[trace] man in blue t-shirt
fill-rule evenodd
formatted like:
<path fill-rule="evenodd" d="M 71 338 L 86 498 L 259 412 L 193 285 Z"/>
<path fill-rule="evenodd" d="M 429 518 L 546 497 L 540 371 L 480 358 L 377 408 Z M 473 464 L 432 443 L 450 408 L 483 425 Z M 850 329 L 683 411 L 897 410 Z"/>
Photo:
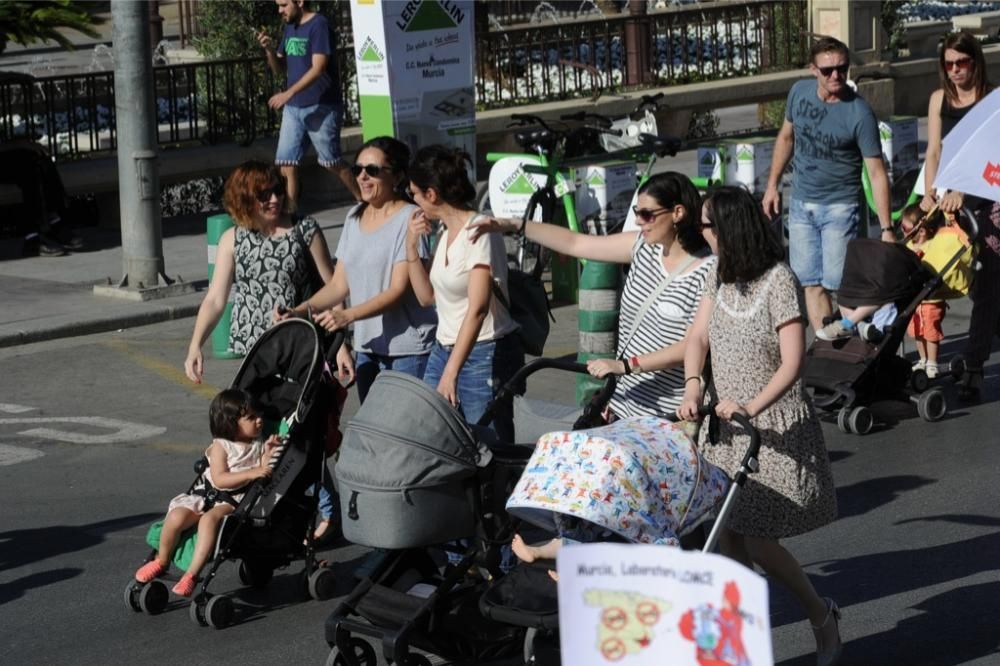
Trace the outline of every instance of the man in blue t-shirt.
<path fill-rule="evenodd" d="M 275 160 L 287 182 L 287 195 L 291 201 L 297 202 L 299 191 L 298 166 L 305 153 L 307 137 L 317 151 L 319 164 L 336 174 L 355 198 L 360 200 L 360 192 L 347 164 L 340 157 L 340 130 L 343 112 L 338 65 L 332 42 L 329 24 L 324 16 L 304 9 L 304 0 L 276 0 L 278 11 L 285 25 L 281 41 L 276 50 L 269 35 L 262 31 L 255 33 L 259 42 L 264 49 L 269 66 L 276 75 L 287 73 L 287 88 L 268 99 L 269 108 L 283 111 L 278 147 Z"/>
<path fill-rule="evenodd" d="M 803 287 L 809 321 L 818 337 L 828 339 L 852 335 L 854 326 L 838 321 L 824 329 L 824 319 L 832 314 L 831 292 L 840 287 L 847 242 L 857 235 L 862 161 L 867 169 L 871 182 L 883 239 L 890 242 L 895 241 L 890 214 L 890 187 L 882 155 L 878 123 L 870 106 L 848 85 L 849 53 L 846 45 L 830 36 L 816 41 L 811 50 L 810 70 L 816 79 L 799 81 L 793 85 L 787 99 L 785 120 L 776 141 L 767 188 L 761 204 L 769 218 L 780 212 L 778 188 L 784 168 L 793 158 L 793 180 L 788 222 L 790 265 Z"/>

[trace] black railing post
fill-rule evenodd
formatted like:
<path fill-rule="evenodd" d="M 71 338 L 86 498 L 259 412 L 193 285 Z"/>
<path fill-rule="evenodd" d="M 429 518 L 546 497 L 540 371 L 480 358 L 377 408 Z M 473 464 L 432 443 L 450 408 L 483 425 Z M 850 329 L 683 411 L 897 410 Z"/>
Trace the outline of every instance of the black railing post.
<path fill-rule="evenodd" d="M 625 24 L 624 29 L 626 64 L 626 73 L 625 84 L 630 87 L 647 83 L 651 80 L 651 53 L 650 34 L 647 3 L 643 1 L 629 2 L 629 18 Z"/>

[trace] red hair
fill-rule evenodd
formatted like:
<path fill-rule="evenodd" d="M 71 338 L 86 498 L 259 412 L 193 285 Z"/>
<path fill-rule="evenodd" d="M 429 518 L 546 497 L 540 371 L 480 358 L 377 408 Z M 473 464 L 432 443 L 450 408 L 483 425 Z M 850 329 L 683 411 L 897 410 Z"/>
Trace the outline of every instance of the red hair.
<path fill-rule="evenodd" d="M 254 214 L 259 204 L 258 196 L 267 189 L 279 186 L 286 187 L 285 180 L 277 166 L 258 161 L 247 161 L 235 169 L 225 183 L 223 202 L 226 210 L 238 226 L 252 230 L 257 230 Z M 282 207 L 284 213 L 290 213 L 287 196 Z"/>

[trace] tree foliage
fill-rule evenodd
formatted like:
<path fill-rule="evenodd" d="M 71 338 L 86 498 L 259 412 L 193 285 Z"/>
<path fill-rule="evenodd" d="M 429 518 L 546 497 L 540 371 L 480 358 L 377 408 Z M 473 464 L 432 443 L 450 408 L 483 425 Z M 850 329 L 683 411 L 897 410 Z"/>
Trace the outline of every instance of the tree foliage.
<path fill-rule="evenodd" d="M 214 0 L 199 3 L 198 22 L 202 34 L 192 40 L 199 53 L 210 59 L 225 59 L 264 56 L 253 32 L 263 30 L 267 32 L 277 41 L 283 29 L 283 25 L 279 16 L 274 2 L 255 0 Z M 326 16 L 335 32 L 344 15 L 343 7 L 346 3 L 314 1 L 306 4 L 309 10 L 318 12 Z"/>
<path fill-rule="evenodd" d="M 38 42 L 56 41 L 63 49 L 73 50 L 73 43 L 60 31 L 64 29 L 72 29 L 94 38 L 100 36 L 93 28 L 104 20 L 89 13 L 84 3 L 73 0 L 5 0 L 0 3 L 0 54 L 4 51 L 10 42 L 27 45 Z"/>

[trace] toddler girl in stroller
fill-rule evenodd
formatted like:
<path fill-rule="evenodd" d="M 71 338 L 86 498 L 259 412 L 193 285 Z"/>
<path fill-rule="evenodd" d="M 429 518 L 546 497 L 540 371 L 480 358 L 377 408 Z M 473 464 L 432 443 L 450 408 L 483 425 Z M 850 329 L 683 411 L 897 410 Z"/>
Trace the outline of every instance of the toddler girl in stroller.
<path fill-rule="evenodd" d="M 210 429 L 214 441 L 205 451 L 210 466 L 203 474 L 201 483 L 187 493 L 176 496 L 170 503 L 161 531 L 156 557 L 138 569 L 134 578 L 141 583 L 147 583 L 167 572 L 175 550 L 184 532 L 197 525 L 198 536 L 190 566 L 173 589 L 174 594 L 189 598 L 194 591 L 198 574 L 209 558 L 224 517 L 235 509 L 250 482 L 271 475 L 270 458 L 280 440 L 274 435 L 261 443 L 263 419 L 254 408 L 250 393 L 240 389 L 226 389 L 216 395 L 210 406 Z"/>

